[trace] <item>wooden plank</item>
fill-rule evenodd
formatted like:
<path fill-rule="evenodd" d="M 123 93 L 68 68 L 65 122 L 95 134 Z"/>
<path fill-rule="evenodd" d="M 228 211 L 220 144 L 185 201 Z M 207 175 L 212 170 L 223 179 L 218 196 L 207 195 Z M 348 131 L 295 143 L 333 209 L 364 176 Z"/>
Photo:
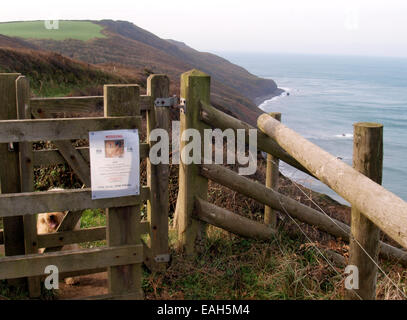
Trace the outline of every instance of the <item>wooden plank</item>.
<path fill-rule="evenodd" d="M 44 248 L 61 246 L 78 243 L 105 240 L 106 238 L 106 227 L 94 227 L 96 228 L 91 228 L 76 230 L 58 232 L 38 235 L 38 248 Z"/>
<path fill-rule="evenodd" d="M 136 205 L 129 203 L 127 207 L 106 209 L 107 215 L 107 242 L 108 246 L 116 246 L 130 244 L 140 244 L 141 238 L 138 230 L 138 226 L 140 222 L 140 205 Z M 104 117 L 119 116 L 140 116 L 139 90 L 139 86 L 135 85 L 104 85 Z M 141 286 L 142 270 L 140 265 L 130 263 L 119 267 L 108 267 L 108 282 L 109 294 L 118 295 L 140 292 Z M 106 207 L 113 207 L 107 205 Z"/>
<path fill-rule="evenodd" d="M 243 121 L 226 114 L 210 105 L 209 103 L 202 102 L 201 120 L 213 128 L 218 128 L 224 130 L 231 128 L 234 130 L 242 129 L 246 131 L 246 139 L 248 139 L 248 131 L 256 128 Z M 299 170 L 312 176 L 313 176 L 308 170 L 290 155 L 275 141 L 259 130 L 257 134 L 257 141 L 258 149 L 272 155 Z"/>
<path fill-rule="evenodd" d="M 0 279 L 6 279 L 22 277 L 43 276 L 44 272 L 46 266 L 51 265 L 57 266 L 60 273 L 99 268 L 111 266 L 118 266 L 132 264 L 140 265 L 143 261 L 143 253 L 142 244 L 136 245 L 126 245 L 120 246 L 78 250 L 74 251 L 67 251 L 55 252 L 44 254 L 35 254 L 1 258 L 0 261 Z"/>
<path fill-rule="evenodd" d="M 33 156 L 34 167 L 44 166 L 64 164 L 68 164 L 64 158 L 57 149 L 51 149 L 49 150 L 44 150 L 34 151 Z M 146 143 L 140 143 L 140 160 L 145 159 L 149 154 L 149 145 Z M 75 149 L 81 154 L 81 155 L 85 160 L 88 164 L 90 162 L 89 153 L 89 147 L 79 147 Z"/>
<path fill-rule="evenodd" d="M 194 212 L 196 217 L 208 223 L 238 235 L 249 238 L 268 241 L 271 240 L 276 233 L 276 230 L 264 224 L 251 220 L 210 203 L 197 197 L 195 200 L 195 208 Z"/>
<path fill-rule="evenodd" d="M 138 205 L 149 198 L 149 187 L 141 187 L 140 196 L 131 196 L 116 198 L 91 200 L 91 189 L 78 189 L 58 191 L 8 194 L 1 194 L 0 197 L 0 217 L 9 216 L 14 216 L 32 214 L 47 212 L 53 212 L 69 210 L 76 211 L 88 209 L 96 209 L 110 207 L 122 207 L 134 205 Z"/>
<path fill-rule="evenodd" d="M 311 172 L 315 174 L 319 179 L 350 203 L 356 209 L 361 212 L 390 237 L 405 248 L 407 248 L 407 203 L 403 200 L 342 161 L 336 157 L 323 150 L 294 131 L 286 127 L 265 113 L 258 118 L 258 124 L 259 128 L 277 142 Z"/>
<path fill-rule="evenodd" d="M 147 184 L 150 188 L 151 193 L 149 202 L 147 200 L 147 214 L 151 227 L 150 234 L 150 243 L 151 253 L 153 257 L 169 254 L 168 239 L 168 235 L 169 193 L 168 189 L 169 181 L 169 164 L 152 164 L 149 157 L 147 160 Z M 169 133 L 170 120 L 169 107 L 152 107 L 147 113 L 147 140 L 150 146 L 150 150 L 154 146 L 156 142 L 150 140 L 150 135 L 153 130 L 158 128 L 166 130 Z M 165 75 L 156 74 L 148 76 L 147 83 L 147 94 L 152 97 L 152 101 L 157 98 L 169 96 L 170 79 Z M 166 263 L 156 263 L 154 259 L 151 263 L 152 271 L 163 272 L 166 268 Z"/>
<path fill-rule="evenodd" d="M 33 154 L 33 144 L 30 142 L 19 143 L 19 150 L 21 190 L 23 192 L 34 192 L 34 177 Z M 30 89 L 29 80 L 23 76 L 19 76 L 16 81 L 17 107 L 17 115 L 18 119 L 31 119 L 30 96 L 31 92 Z M 28 254 L 38 253 L 37 240 L 37 220 L 35 215 L 28 215 L 23 216 L 24 230 L 25 253 Z M 41 294 L 41 287 L 40 278 L 36 277 L 30 277 L 28 281 L 29 296 L 32 298 L 38 298 Z"/>
<path fill-rule="evenodd" d="M 266 181 L 266 186 L 278 192 L 279 172 L 279 159 L 270 154 L 267 154 L 267 158 Z M 270 207 L 265 205 L 264 218 L 264 223 L 271 226 L 272 228 L 276 228 L 277 224 L 277 212 Z M 281 113 L 275 112 L 269 114 L 270 116 L 279 121 L 281 121 Z"/>
<path fill-rule="evenodd" d="M 351 234 L 350 241 L 349 264 L 358 267 L 359 275 L 359 288 L 347 291 L 348 298 L 353 299 L 373 300 L 376 299 L 376 286 L 378 267 L 377 269 L 380 237 L 380 229 L 375 225 L 356 208 L 352 207 L 351 218 Z M 353 161 L 353 168 L 354 168 L 377 183 L 382 184 L 383 156 L 383 127 L 381 124 L 369 123 L 355 123 L 354 128 Z"/>
<path fill-rule="evenodd" d="M 230 189 L 238 192 L 248 197 L 256 200 L 265 205 L 268 205 L 274 209 L 283 213 L 287 212 L 293 217 L 299 220 L 314 226 L 321 230 L 329 233 L 339 238 L 349 241 L 350 227 L 336 219 L 331 218 L 320 212 L 296 201 L 288 197 L 266 187 L 258 182 L 239 175 L 223 166 L 217 165 L 201 165 L 200 173 L 209 179 Z M 390 259 L 397 263 L 401 263 L 403 266 L 407 266 L 407 252 L 389 245 L 380 241 L 380 256 L 386 259 Z"/>
<path fill-rule="evenodd" d="M 34 113 L 40 114 L 45 113 L 51 114 L 54 113 L 88 113 L 103 112 L 103 96 L 87 96 L 83 97 L 68 97 L 46 98 L 31 98 L 31 105 Z"/>
<path fill-rule="evenodd" d="M 136 116 L 132 117 L 119 117 L 99 118 L 101 117 L 89 118 L 61 119 L 46 119 L 24 120 L 0 120 L 0 143 L 35 141 L 50 141 L 61 140 L 84 139 L 88 139 L 89 131 L 113 130 L 118 129 L 141 129 L 141 116 Z"/>
<path fill-rule="evenodd" d="M 83 97 L 68 97 L 46 98 L 31 98 L 31 105 L 34 113 L 40 114 L 43 112 L 52 114 L 55 113 L 83 113 L 83 114 L 99 112 L 103 115 L 103 96 L 87 96 Z M 151 97 L 147 95 L 140 95 L 140 110 L 142 111 L 149 110 L 151 106 Z"/>
<path fill-rule="evenodd" d="M 195 254 L 196 247 L 205 235 L 205 224 L 197 220 L 192 218 L 195 198 L 197 196 L 204 200 L 207 200 L 208 183 L 207 179 L 199 175 L 199 169 L 197 164 L 186 165 L 182 160 L 185 156 L 184 147 L 190 142 L 180 139 L 180 145 L 181 159 L 179 167 L 179 190 L 177 202 L 176 215 L 178 231 L 178 249 L 185 252 L 188 255 Z M 209 103 L 210 97 L 210 77 L 198 70 L 192 70 L 181 75 L 181 98 L 186 99 L 187 109 L 185 114 L 181 108 L 180 117 L 180 124 L 181 136 L 186 129 L 193 128 L 199 131 L 203 140 L 203 131 L 205 126 L 200 120 L 201 106 L 200 101 Z"/>
<path fill-rule="evenodd" d="M 13 193 L 21 192 L 20 177 L 19 155 L 18 150 L 10 151 L 8 141 L 0 142 L 0 190 L 2 194 Z M 9 256 L 25 254 L 23 217 L 16 215 L 15 216 L 3 219 L 5 250 L 5 255 Z M 16 90 L 16 80 L 21 74 L 0 74 L 0 120 L 11 119 L 17 119 L 17 112 L 16 101 L 17 97 Z M 9 281 L 10 285 L 20 286 L 26 283 L 25 279 Z M 13 146 L 17 149 L 17 144 Z"/>
<path fill-rule="evenodd" d="M 106 240 L 106 227 L 100 227 L 88 228 L 84 229 L 67 231 L 59 231 L 54 233 L 38 235 L 38 247 L 41 248 L 55 247 L 67 245 L 77 243 L 97 241 Z M 148 234 L 150 230 L 150 225 L 148 221 L 142 221 L 139 225 L 140 234 Z M 2 244 L 2 230 L 0 230 L 0 244 Z"/>

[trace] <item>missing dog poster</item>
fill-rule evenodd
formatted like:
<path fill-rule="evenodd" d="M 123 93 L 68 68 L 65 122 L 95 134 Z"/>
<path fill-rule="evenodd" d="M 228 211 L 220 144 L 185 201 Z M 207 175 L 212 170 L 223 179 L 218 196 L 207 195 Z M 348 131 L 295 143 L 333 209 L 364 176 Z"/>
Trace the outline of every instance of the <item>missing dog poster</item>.
<path fill-rule="evenodd" d="M 135 195 L 139 195 L 140 191 L 140 166 L 139 143 L 139 138 L 138 129 L 132 130 L 120 130 L 98 131 L 89 132 L 90 165 L 91 167 L 91 181 L 92 199 L 112 198 Z"/>

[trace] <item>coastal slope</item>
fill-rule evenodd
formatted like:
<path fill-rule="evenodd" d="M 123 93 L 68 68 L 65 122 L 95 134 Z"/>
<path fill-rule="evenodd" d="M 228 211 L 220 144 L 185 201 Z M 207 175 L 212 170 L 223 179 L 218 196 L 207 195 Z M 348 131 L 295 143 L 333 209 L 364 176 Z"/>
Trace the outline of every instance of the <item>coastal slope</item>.
<path fill-rule="evenodd" d="M 103 20 L 87 22 L 101 26 L 101 32 L 103 36 L 84 41 L 79 36 L 75 39 L 56 40 L 54 36 L 46 39 L 42 36 L 37 38 L 25 37 L 23 31 L 19 30 L 19 38 L 7 37 L 6 46 L 17 48 L 27 47 L 34 51 L 38 48 L 57 53 L 71 59 L 97 66 L 107 72 L 131 79 L 133 74 L 139 75 L 143 74 L 147 76 L 152 73 L 164 73 L 170 77 L 172 84 L 171 90 L 173 94 L 179 94 L 179 78 L 182 73 L 193 68 L 199 69 L 210 75 L 212 80 L 211 101 L 216 106 L 222 106 L 232 114 L 239 118 L 254 124 L 258 115 L 262 112 L 256 105 L 258 97 L 278 95 L 279 91 L 275 82 L 269 79 L 262 79 L 250 73 L 245 69 L 211 53 L 200 52 L 179 41 L 162 39 L 148 31 L 141 28 L 132 23 L 124 21 Z M 59 30 L 50 30 L 50 32 L 62 32 L 65 24 L 61 22 Z M 70 28 L 75 22 L 70 20 L 69 24 Z M 29 23 L 24 23 L 28 29 Z M 13 47 L 13 38 L 16 42 Z M 0 23 L 0 34 L 2 29 Z M 22 72 L 17 69 L 13 71 Z"/>

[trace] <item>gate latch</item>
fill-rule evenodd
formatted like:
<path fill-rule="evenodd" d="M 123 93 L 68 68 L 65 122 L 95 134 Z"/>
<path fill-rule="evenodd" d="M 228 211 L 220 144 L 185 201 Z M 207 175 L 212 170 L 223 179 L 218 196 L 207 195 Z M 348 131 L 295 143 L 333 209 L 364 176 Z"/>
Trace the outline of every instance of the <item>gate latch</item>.
<path fill-rule="evenodd" d="M 156 98 L 154 102 L 154 106 L 157 107 L 172 107 L 177 106 L 178 102 L 178 99 L 176 95 L 174 95 L 174 96 L 166 98 Z"/>

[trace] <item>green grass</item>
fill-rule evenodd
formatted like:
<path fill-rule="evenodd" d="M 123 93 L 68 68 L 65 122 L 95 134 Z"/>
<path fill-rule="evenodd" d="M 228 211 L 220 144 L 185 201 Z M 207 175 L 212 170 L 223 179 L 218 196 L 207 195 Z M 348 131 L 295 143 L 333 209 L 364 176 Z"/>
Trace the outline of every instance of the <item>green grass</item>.
<path fill-rule="evenodd" d="M 94 23 L 86 21 L 66 21 L 60 20 L 58 29 L 46 29 L 44 21 L 34 21 L 20 22 L 0 23 L 0 34 L 12 37 L 18 37 L 28 39 L 48 39 L 57 40 L 74 39 L 86 41 L 95 38 L 106 38 L 101 32 L 103 27 Z"/>

